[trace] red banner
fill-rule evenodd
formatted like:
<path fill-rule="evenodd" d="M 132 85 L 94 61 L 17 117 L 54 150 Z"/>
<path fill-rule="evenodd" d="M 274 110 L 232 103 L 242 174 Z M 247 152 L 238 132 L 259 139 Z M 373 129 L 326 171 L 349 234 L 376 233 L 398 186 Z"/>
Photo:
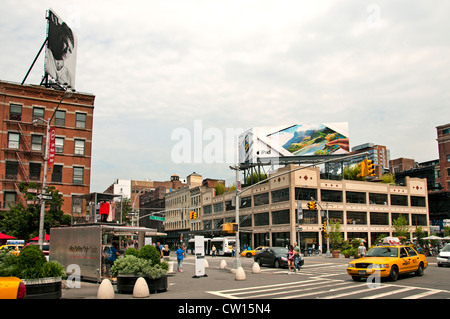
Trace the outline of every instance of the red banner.
<path fill-rule="evenodd" d="M 52 170 L 55 159 L 55 138 L 56 136 L 55 127 L 51 127 L 49 131 L 49 141 L 48 158 L 47 162 L 48 166 L 48 172 L 51 172 Z"/>

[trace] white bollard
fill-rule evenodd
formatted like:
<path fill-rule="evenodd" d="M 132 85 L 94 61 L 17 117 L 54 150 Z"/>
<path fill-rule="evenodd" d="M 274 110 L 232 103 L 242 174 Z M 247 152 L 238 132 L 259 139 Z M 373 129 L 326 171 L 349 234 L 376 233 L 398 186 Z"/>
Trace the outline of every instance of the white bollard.
<path fill-rule="evenodd" d="M 174 272 L 174 261 L 169 261 L 168 264 L 168 269 L 167 274 L 173 274 Z"/>
<path fill-rule="evenodd" d="M 97 299 L 114 299 L 115 297 L 114 289 L 110 280 L 108 279 L 103 279 L 99 287 L 97 295 Z"/>
<path fill-rule="evenodd" d="M 206 258 L 204 260 L 204 266 L 205 268 L 209 268 L 209 264 Z"/>
<path fill-rule="evenodd" d="M 133 297 L 136 298 L 146 298 L 150 296 L 149 289 L 147 283 L 143 277 L 139 277 L 136 282 L 134 286 L 133 293 Z"/>
<path fill-rule="evenodd" d="M 261 273 L 261 270 L 259 264 L 256 262 L 255 262 L 252 267 L 252 273 L 257 274 Z"/>
<path fill-rule="evenodd" d="M 227 264 L 225 260 L 222 260 L 219 267 L 221 269 L 225 269 L 227 266 Z"/>
<path fill-rule="evenodd" d="M 246 278 L 245 272 L 244 271 L 242 267 L 238 267 L 237 272 L 236 270 L 235 280 L 245 280 Z"/>

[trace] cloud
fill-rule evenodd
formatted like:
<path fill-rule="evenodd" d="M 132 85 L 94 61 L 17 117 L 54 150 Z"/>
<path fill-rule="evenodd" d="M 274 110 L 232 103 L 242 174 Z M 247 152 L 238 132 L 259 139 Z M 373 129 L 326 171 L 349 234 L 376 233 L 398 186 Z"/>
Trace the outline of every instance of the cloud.
<path fill-rule="evenodd" d="M 386 145 L 391 151 L 391 157 L 411 157 L 419 161 L 437 158 L 435 126 L 448 123 L 449 45 L 447 13 L 450 5 L 445 0 L 431 4 L 419 1 L 315 1 L 311 3 L 296 1 L 134 1 L 127 3 L 116 1 L 4 1 L 0 14 L 0 40 L 4 44 L 0 61 L 2 80 L 21 81 L 45 37 L 45 10 L 51 7 L 74 28 L 79 40 L 77 71 L 77 90 L 95 94 L 92 172 L 92 190 L 103 191 L 116 178 L 134 178 L 167 179 L 173 173 L 189 175 L 193 169 L 202 175 L 233 179 L 234 174 L 226 164 L 174 164 L 170 154 L 175 142 L 169 138 L 174 129 L 182 127 L 192 130 L 195 120 L 201 120 L 204 128 L 216 128 L 220 130 L 299 123 L 349 122 L 351 146 L 368 142 Z M 43 60 L 39 59 L 26 83 L 39 83 L 43 72 Z"/>

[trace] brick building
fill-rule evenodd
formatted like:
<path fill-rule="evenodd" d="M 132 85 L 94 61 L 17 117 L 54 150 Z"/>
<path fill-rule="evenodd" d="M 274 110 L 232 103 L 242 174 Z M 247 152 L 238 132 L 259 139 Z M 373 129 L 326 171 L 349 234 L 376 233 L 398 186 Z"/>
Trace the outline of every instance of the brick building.
<path fill-rule="evenodd" d="M 18 186 L 22 181 L 27 182 L 34 181 L 41 187 L 43 179 L 43 160 L 46 141 L 46 121 L 55 114 L 50 124 L 55 128 L 55 159 L 53 169 L 47 176 L 47 186 L 53 186 L 63 195 L 64 203 L 62 209 L 66 214 L 70 214 L 72 194 L 82 194 L 89 193 L 90 186 L 93 115 L 95 96 L 91 94 L 75 93 L 63 99 L 64 91 L 57 90 L 35 85 L 23 85 L 4 81 L 0 81 L 0 107 L 2 120 L 1 124 L 0 145 L 0 190 L 1 210 L 8 210 L 10 204 L 22 201 L 26 204 L 23 195 L 18 191 Z M 35 121 L 40 118 L 45 121 Z M 59 109 L 55 111 L 59 103 Z"/>
<path fill-rule="evenodd" d="M 449 193 L 450 189 L 450 123 L 436 127 L 437 133 L 437 137 L 439 157 L 440 170 L 439 177 L 439 182 L 443 190 Z"/>

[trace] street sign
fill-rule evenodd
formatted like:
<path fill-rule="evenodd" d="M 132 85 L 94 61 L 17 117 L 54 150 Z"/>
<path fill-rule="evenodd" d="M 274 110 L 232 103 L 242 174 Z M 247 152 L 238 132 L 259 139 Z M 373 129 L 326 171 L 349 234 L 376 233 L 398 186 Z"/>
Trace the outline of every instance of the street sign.
<path fill-rule="evenodd" d="M 37 197 L 38 199 L 43 200 L 51 200 L 53 199 L 52 195 L 42 194 L 38 194 Z"/>
<path fill-rule="evenodd" d="M 149 218 L 152 220 L 165 221 L 165 218 L 164 217 L 156 216 L 150 216 Z"/>

